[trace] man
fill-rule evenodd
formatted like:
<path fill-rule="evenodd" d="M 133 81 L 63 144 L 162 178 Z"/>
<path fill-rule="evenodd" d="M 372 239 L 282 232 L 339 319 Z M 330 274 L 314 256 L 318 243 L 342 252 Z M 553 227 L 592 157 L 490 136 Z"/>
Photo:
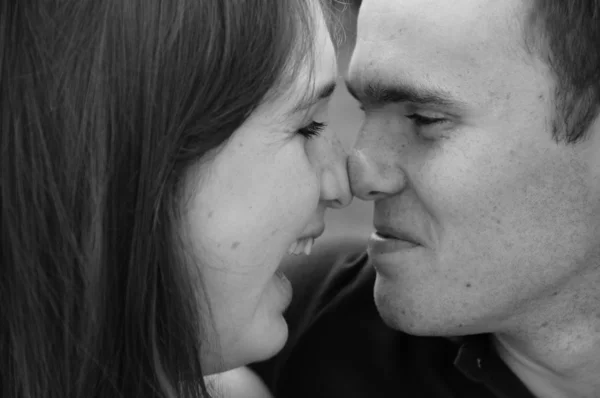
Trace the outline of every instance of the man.
<path fill-rule="evenodd" d="M 313 300 L 303 298 L 290 312 L 291 339 L 277 360 L 257 368 L 279 397 L 600 397 L 600 79 L 600 0 L 364 0 L 359 14 L 357 41 L 349 69 L 347 86 L 365 110 L 365 121 L 348 164 L 353 191 L 361 200 L 374 200 L 374 230 L 366 254 L 345 257 L 316 288 L 317 278 L 295 278 L 303 294 L 314 288 Z M 332 248 L 310 267 L 325 266 L 336 250 Z"/>

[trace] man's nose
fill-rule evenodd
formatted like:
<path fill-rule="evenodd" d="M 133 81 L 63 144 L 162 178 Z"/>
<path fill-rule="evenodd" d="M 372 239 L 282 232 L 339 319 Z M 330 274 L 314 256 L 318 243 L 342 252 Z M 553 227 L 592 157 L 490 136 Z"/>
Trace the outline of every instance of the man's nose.
<path fill-rule="evenodd" d="M 385 164 L 385 156 L 376 156 L 363 149 L 354 149 L 348 158 L 348 171 L 352 193 L 359 198 L 367 201 L 380 199 L 400 193 L 403 189 L 405 185 L 405 174 L 392 165 Z"/>

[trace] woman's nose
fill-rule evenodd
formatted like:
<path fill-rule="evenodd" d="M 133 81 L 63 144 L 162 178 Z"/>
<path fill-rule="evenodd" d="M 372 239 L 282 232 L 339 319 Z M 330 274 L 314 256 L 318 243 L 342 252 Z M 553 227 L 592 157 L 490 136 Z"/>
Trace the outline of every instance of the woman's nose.
<path fill-rule="evenodd" d="M 321 154 L 320 182 L 321 194 L 320 199 L 327 207 L 339 209 L 347 206 L 352 202 L 352 197 L 347 170 L 347 159 L 348 155 L 341 145 L 337 137 L 333 136 L 328 140 L 325 153 Z"/>
<path fill-rule="evenodd" d="M 405 177 L 403 173 L 391 166 L 387 166 L 383 164 L 384 160 L 371 155 L 366 150 L 354 149 L 348 157 L 348 171 L 352 193 L 359 198 L 367 201 L 380 199 L 394 195 L 402 191 L 405 185 Z"/>
<path fill-rule="evenodd" d="M 324 201 L 327 207 L 339 209 L 347 206 L 351 203 L 352 199 L 348 178 L 345 166 L 336 166 L 336 167 L 324 170 L 321 180 L 321 200 Z"/>

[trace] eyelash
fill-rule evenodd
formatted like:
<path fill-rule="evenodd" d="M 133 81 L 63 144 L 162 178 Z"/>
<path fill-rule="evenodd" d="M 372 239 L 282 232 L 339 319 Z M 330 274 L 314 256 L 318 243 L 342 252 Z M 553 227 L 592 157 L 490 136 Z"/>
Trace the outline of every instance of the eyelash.
<path fill-rule="evenodd" d="M 314 137 L 319 136 L 323 130 L 327 125 L 324 123 L 313 121 L 307 126 L 298 130 L 297 129 L 297 133 L 308 139 L 310 139 Z"/>
<path fill-rule="evenodd" d="M 412 115 L 407 115 L 406 117 L 414 122 L 417 127 L 429 126 L 442 123 L 446 120 L 442 118 L 431 118 L 423 116 L 419 114 L 410 114 Z"/>

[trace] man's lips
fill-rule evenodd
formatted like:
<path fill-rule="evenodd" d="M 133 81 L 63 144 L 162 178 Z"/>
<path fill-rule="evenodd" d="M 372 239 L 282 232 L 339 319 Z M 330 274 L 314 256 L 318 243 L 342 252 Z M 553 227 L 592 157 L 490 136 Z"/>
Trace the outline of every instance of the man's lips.
<path fill-rule="evenodd" d="M 391 239 L 410 242 L 416 245 L 420 245 L 420 242 L 418 238 L 416 238 L 414 234 L 405 230 L 385 225 L 375 225 L 376 234 L 381 238 L 386 239 Z"/>
<path fill-rule="evenodd" d="M 394 237 L 389 237 L 389 235 L 382 235 L 376 231 L 370 237 L 368 243 L 368 251 L 370 256 L 401 252 L 419 247 L 420 245 L 411 240 L 401 239 Z"/>

